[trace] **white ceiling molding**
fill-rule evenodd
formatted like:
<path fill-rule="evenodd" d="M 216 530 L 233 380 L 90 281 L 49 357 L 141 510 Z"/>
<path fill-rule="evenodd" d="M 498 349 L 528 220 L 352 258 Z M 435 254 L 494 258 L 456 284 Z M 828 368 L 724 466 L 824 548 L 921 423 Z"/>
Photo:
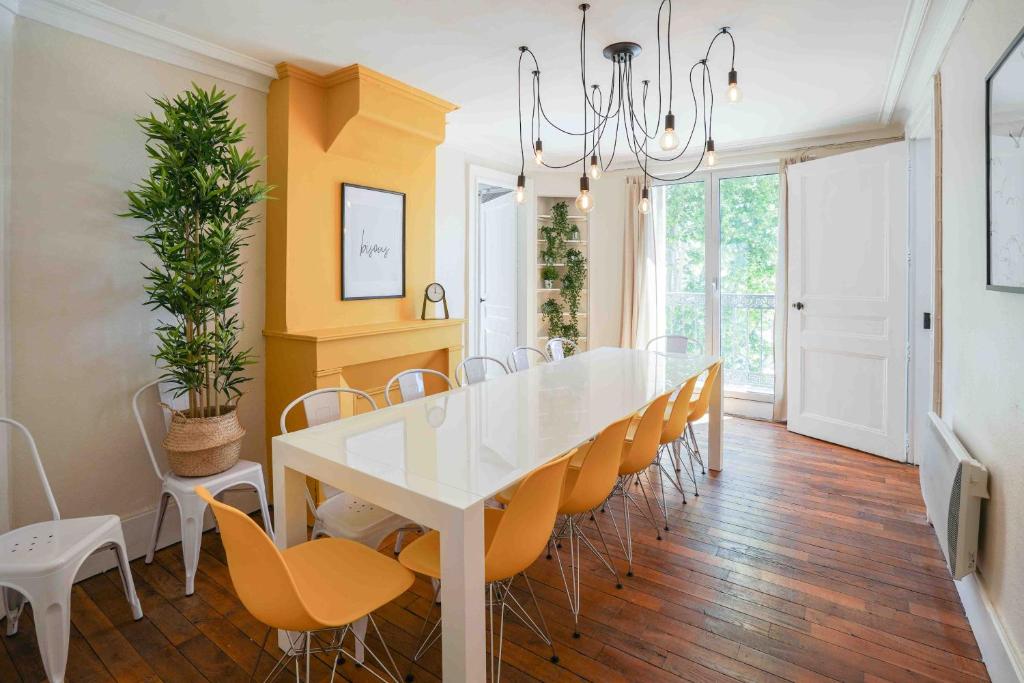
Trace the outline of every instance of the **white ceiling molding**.
<path fill-rule="evenodd" d="M 894 121 L 919 123 L 925 114 L 921 110 L 931 108 L 932 77 L 939 71 L 952 39 L 973 0 L 932 0 L 929 5 L 922 30 L 906 71 L 906 75 L 894 112 Z"/>
<path fill-rule="evenodd" d="M 11 14 L 18 15 L 19 13 L 19 0 L 0 0 L 0 8 L 8 10 Z"/>
<path fill-rule="evenodd" d="M 110 7 L 95 0 L 0 0 L 5 5 L 13 4 L 20 16 L 40 22 L 145 56 L 263 92 L 269 91 L 269 82 L 277 76 L 273 65 L 185 34 Z"/>
<path fill-rule="evenodd" d="M 886 90 L 879 117 L 879 123 L 886 126 L 892 122 L 898 100 L 902 91 L 911 61 L 918 44 L 929 8 L 932 0 L 911 0 L 908 4 L 902 27 L 899 41 L 888 79 Z"/>

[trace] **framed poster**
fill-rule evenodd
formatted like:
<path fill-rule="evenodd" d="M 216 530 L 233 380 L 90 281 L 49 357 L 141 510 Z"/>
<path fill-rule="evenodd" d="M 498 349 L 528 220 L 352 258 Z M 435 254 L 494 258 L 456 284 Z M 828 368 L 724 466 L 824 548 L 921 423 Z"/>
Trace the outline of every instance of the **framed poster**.
<path fill-rule="evenodd" d="M 989 74 L 986 82 L 987 202 L 987 288 L 994 290 L 1024 293 L 1024 31 L 1022 31 Z"/>
<path fill-rule="evenodd" d="M 341 299 L 346 300 L 400 298 L 405 296 L 405 194 L 397 192 L 343 183 L 341 193 Z"/>

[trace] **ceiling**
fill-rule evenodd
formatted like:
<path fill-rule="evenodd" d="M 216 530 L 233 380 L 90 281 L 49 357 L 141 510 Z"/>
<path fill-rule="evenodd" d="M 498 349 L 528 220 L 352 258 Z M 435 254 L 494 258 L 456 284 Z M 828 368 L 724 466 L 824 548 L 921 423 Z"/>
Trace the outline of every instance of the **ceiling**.
<path fill-rule="evenodd" d="M 104 0 L 108 6 L 272 64 L 287 60 L 322 73 L 357 62 L 456 103 L 461 108 L 449 116 L 448 143 L 483 157 L 518 164 L 516 73 L 519 45 L 529 45 L 541 63 L 545 110 L 565 128 L 579 129 L 581 109 L 577 48 L 580 15 L 576 0 L 437 0 L 433 2 L 328 0 L 175 0 Z M 796 136 L 876 128 L 888 123 L 882 112 L 911 0 L 690 0 L 675 3 L 672 42 L 675 63 L 677 128 L 688 129 L 690 117 L 685 74 L 721 26 L 730 25 L 737 41 L 737 65 L 744 101 L 716 108 L 715 137 L 719 150 Z M 625 40 L 640 42 L 646 51 L 634 62 L 635 80 L 656 78 L 655 40 L 658 0 L 593 1 L 588 16 L 588 82 L 609 83 L 611 64 L 600 55 L 607 43 Z M 724 94 L 730 54 L 726 41 L 719 41 L 710 59 L 717 96 Z M 578 157 L 578 139 L 546 134 L 544 142 L 547 159 Z"/>

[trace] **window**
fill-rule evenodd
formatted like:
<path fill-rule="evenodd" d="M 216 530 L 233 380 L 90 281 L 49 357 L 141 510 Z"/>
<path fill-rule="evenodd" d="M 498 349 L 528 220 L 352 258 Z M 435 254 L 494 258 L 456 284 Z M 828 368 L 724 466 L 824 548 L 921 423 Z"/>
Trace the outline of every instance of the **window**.
<path fill-rule="evenodd" d="M 709 174 L 693 181 L 656 187 L 655 231 L 664 235 L 665 333 L 688 337 L 691 353 L 718 354 L 725 360 L 725 391 L 731 395 L 762 400 L 772 399 L 774 386 L 774 334 L 779 215 L 779 176 L 775 171 L 746 171 Z"/>

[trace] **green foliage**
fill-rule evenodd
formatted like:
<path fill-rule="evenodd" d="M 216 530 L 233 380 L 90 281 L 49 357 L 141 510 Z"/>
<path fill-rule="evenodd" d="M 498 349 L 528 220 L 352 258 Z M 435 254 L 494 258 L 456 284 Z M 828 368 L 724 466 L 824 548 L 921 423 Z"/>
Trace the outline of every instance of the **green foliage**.
<path fill-rule="evenodd" d="M 578 344 L 580 335 L 579 328 L 579 313 L 582 290 L 586 283 L 587 261 L 583 253 L 576 248 L 566 250 L 565 259 L 566 265 L 565 272 L 562 278 L 562 295 L 569 311 L 569 322 L 563 325 L 562 336 L 571 340 L 574 344 Z"/>
<path fill-rule="evenodd" d="M 568 237 L 569 225 L 567 220 L 568 210 L 566 202 L 558 202 L 552 208 L 552 218 L 550 224 L 543 224 L 540 229 L 545 242 L 545 246 L 540 253 L 540 258 L 544 264 L 550 265 L 560 262 L 565 250 L 565 241 Z"/>
<path fill-rule="evenodd" d="M 238 349 L 238 335 L 243 325 L 232 311 L 238 305 L 238 287 L 244 272 L 240 252 L 256 219 L 248 210 L 265 199 L 272 188 L 261 181 L 249 182 L 250 175 L 262 164 L 251 148 L 241 152 L 236 146 L 245 140 L 245 126 L 229 116 L 229 104 L 233 98 L 215 87 L 208 92 L 193 83 L 193 88 L 171 99 L 153 98 L 162 115 L 162 119 L 153 114 L 135 119 L 147 137 L 146 150 L 152 163 L 148 177 L 126 193 L 130 209 L 121 216 L 146 220 L 147 228 L 135 238 L 148 244 L 156 258 L 156 265 L 145 265 L 146 305 L 170 315 L 157 325 L 158 350 L 154 355 L 164 371 L 163 378 L 177 384 L 179 395 L 188 393 L 190 416 L 217 415 L 241 395 L 240 385 L 251 379 L 241 374 L 253 361 L 251 351 Z"/>
<path fill-rule="evenodd" d="M 721 179 L 719 188 L 721 288 L 722 296 L 722 351 L 729 372 L 745 383 L 768 381 L 773 373 L 773 334 L 774 310 L 761 305 L 737 305 L 738 295 L 775 294 L 779 210 L 779 180 L 776 174 Z M 705 337 L 705 182 L 698 181 L 666 187 L 666 247 L 668 304 L 666 333 L 687 335 L 695 351 L 702 349 Z"/>
<path fill-rule="evenodd" d="M 546 324 L 549 338 L 563 336 L 563 309 L 560 303 L 552 298 L 548 298 L 542 305 L 540 309 Z"/>
<path fill-rule="evenodd" d="M 541 270 L 541 280 L 549 280 L 553 281 L 558 279 L 559 275 L 559 272 L 557 268 L 551 265 L 544 265 Z"/>

